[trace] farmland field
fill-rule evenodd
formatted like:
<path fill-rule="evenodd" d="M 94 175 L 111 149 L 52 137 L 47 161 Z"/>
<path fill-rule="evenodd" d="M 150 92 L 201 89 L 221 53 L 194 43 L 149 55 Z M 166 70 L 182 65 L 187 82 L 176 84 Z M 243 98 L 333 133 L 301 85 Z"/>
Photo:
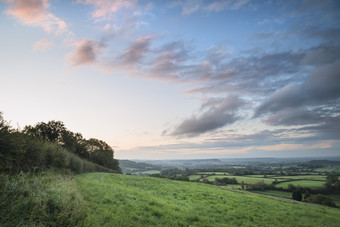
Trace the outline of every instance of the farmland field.
<path fill-rule="evenodd" d="M 312 188 L 316 188 L 321 187 L 323 186 L 325 182 L 321 181 L 302 180 L 296 180 L 298 181 L 293 181 L 285 182 L 277 184 L 276 183 L 276 187 L 281 187 L 285 189 L 288 188 L 288 185 L 291 184 L 295 186 L 299 186 Z"/>
<path fill-rule="evenodd" d="M 320 181 L 324 181 L 326 180 L 326 176 L 320 175 L 300 175 L 296 176 L 282 176 L 272 177 L 278 179 L 278 180 L 282 179 L 287 180 L 285 179 L 300 180 L 311 180 Z"/>
<path fill-rule="evenodd" d="M 209 185 L 198 183 L 174 181 L 158 178 L 99 173 L 90 173 L 75 176 L 75 181 L 79 190 L 83 197 L 89 214 L 86 221 L 91 226 L 336 226 L 340 221 L 340 210 L 326 207 L 287 201 L 280 201 L 253 194 L 231 191 Z"/>
<path fill-rule="evenodd" d="M 253 184 L 259 182 L 263 180 L 265 184 L 270 184 L 275 181 L 275 179 L 265 178 L 254 177 L 248 176 L 232 176 L 216 175 L 212 175 L 214 176 L 209 176 L 204 179 L 208 179 L 210 181 L 214 181 L 216 177 L 217 178 L 226 178 L 224 177 L 232 178 L 236 178 L 236 179 L 240 184 L 243 180 L 245 182 L 243 183 Z"/>
<path fill-rule="evenodd" d="M 190 175 L 189 178 L 190 181 L 192 181 L 200 179 L 202 175 Z"/>
<path fill-rule="evenodd" d="M 318 168 L 313 171 L 320 172 L 333 172 L 340 173 L 340 167 L 336 166 L 333 167 L 331 166 L 328 167 Z"/>

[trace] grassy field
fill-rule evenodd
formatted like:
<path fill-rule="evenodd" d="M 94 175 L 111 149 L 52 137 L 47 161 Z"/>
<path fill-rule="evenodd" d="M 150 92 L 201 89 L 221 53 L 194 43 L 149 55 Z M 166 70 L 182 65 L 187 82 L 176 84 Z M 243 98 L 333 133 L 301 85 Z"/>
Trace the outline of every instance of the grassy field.
<path fill-rule="evenodd" d="M 270 184 L 275 181 L 275 179 L 267 178 L 252 177 L 248 176 L 232 176 L 216 175 L 212 175 L 214 176 L 209 176 L 204 179 L 208 179 L 210 181 L 215 181 L 215 178 L 226 178 L 224 177 L 232 178 L 236 178 L 236 179 L 240 184 L 243 180 L 245 182 L 243 183 L 253 184 L 263 180 L 266 184 Z"/>
<path fill-rule="evenodd" d="M 256 193 L 267 195 L 269 195 L 279 197 L 285 198 L 292 199 L 292 192 L 281 191 L 271 190 L 267 190 L 265 191 L 253 191 Z"/>
<path fill-rule="evenodd" d="M 326 177 L 327 176 L 317 175 L 300 175 L 296 176 L 282 176 L 272 177 L 277 179 L 280 180 L 285 180 L 289 179 L 294 180 L 307 180 L 324 181 L 325 183 Z"/>
<path fill-rule="evenodd" d="M 296 180 L 298 181 L 292 181 L 280 183 L 275 185 L 277 187 L 281 187 L 285 189 L 288 188 L 288 185 L 291 184 L 295 186 L 299 186 L 313 188 L 318 188 L 323 186 L 325 182 L 321 181 L 302 180 L 301 180 Z"/>
<path fill-rule="evenodd" d="M 158 170 L 148 170 L 146 171 L 136 172 L 133 174 L 142 175 L 149 175 L 154 174 L 158 174 L 161 172 Z"/>
<path fill-rule="evenodd" d="M 75 176 L 75 181 L 88 209 L 88 215 L 86 221 L 90 226 L 337 226 L 340 221 L 340 210 L 331 208 L 292 202 L 285 202 L 247 193 L 230 191 L 210 185 L 188 182 L 172 181 L 167 179 L 99 173 L 90 173 Z"/>
<path fill-rule="evenodd" d="M 333 167 L 331 166 L 328 167 L 318 168 L 313 171 L 320 172 L 330 172 L 339 173 L 340 171 L 340 167 L 336 166 Z"/>
<path fill-rule="evenodd" d="M 200 179 L 202 175 L 190 175 L 189 178 L 190 181 L 192 181 Z"/>

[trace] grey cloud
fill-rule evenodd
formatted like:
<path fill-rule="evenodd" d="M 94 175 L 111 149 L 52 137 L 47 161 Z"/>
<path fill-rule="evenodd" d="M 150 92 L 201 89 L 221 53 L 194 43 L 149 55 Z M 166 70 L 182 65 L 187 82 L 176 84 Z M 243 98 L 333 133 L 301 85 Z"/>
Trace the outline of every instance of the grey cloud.
<path fill-rule="evenodd" d="M 181 41 L 176 41 L 169 43 L 165 44 L 160 47 L 155 49 L 152 51 L 155 56 L 148 62 L 150 67 L 149 72 L 149 77 L 161 79 L 169 79 L 184 80 L 184 75 L 183 70 L 187 69 L 186 62 L 188 59 L 194 57 L 190 53 L 188 44 Z"/>
<path fill-rule="evenodd" d="M 95 41 L 88 39 L 84 39 L 73 44 L 76 48 L 76 50 L 68 55 L 68 58 L 72 65 L 73 66 L 77 66 L 91 64 L 96 62 L 98 55 L 101 51 L 102 49 L 105 45 Z"/>
<path fill-rule="evenodd" d="M 294 108 L 289 108 L 280 111 L 274 114 L 263 120 L 264 123 L 272 125 L 283 125 L 292 126 L 312 124 L 318 123 L 322 121 L 322 117 L 319 114 L 312 111 L 301 108 L 293 109 Z"/>
<path fill-rule="evenodd" d="M 265 114 L 271 113 L 275 113 L 279 111 L 282 111 L 288 108 L 307 107 L 311 108 L 317 106 L 321 105 L 325 105 L 329 107 L 331 103 L 337 103 L 340 96 L 340 59 L 332 63 L 318 67 L 317 67 L 311 75 L 307 77 L 303 83 L 299 84 L 290 84 L 281 89 L 279 89 L 274 93 L 257 108 L 254 116 L 258 117 Z M 295 116 L 298 120 L 299 117 L 300 116 Z"/>
<path fill-rule="evenodd" d="M 130 67 L 135 65 L 136 64 L 140 63 L 140 62 L 143 58 L 150 50 L 150 46 L 153 39 L 152 37 L 141 37 L 130 45 L 124 52 L 124 53 L 120 55 L 117 59 L 117 63 L 120 65 L 126 66 Z"/>
<path fill-rule="evenodd" d="M 304 56 L 302 61 L 304 64 L 317 66 L 318 65 L 328 64 L 333 62 L 340 58 L 340 46 L 332 45 L 319 45 L 319 46 L 312 48 L 306 52 L 305 56 Z"/>
<path fill-rule="evenodd" d="M 282 53 L 265 53 L 267 54 L 253 53 L 252 55 L 248 56 L 234 58 L 228 61 L 226 54 L 215 55 L 207 54 L 207 58 L 212 60 L 213 70 L 210 70 L 206 75 L 210 77 L 207 83 L 205 83 L 204 87 L 194 89 L 188 92 L 219 93 L 227 91 L 236 91 L 244 93 L 249 93 L 268 94 L 285 85 L 289 81 L 290 82 L 295 81 L 299 82 L 303 79 L 297 74 L 301 69 L 301 60 L 304 54 L 300 53 L 284 52 Z"/>
<path fill-rule="evenodd" d="M 244 101 L 234 96 L 230 96 L 218 103 L 214 102 L 206 103 L 203 107 L 203 109 L 208 109 L 204 113 L 199 116 L 193 116 L 185 120 L 177 126 L 172 135 L 181 136 L 179 135 L 192 136 L 196 136 L 203 133 L 220 128 L 228 124 L 234 123 L 238 118 L 237 114 L 237 110 L 244 104 Z"/>

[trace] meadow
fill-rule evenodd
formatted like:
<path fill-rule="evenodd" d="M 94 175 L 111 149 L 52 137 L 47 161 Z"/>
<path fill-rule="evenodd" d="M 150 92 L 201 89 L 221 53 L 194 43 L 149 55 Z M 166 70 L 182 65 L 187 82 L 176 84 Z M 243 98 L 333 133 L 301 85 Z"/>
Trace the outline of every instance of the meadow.
<path fill-rule="evenodd" d="M 239 184 L 243 182 L 246 184 L 255 184 L 262 181 L 266 184 L 271 184 L 276 181 L 277 183 L 274 187 L 280 188 L 287 189 L 289 184 L 296 186 L 306 187 L 310 188 L 315 189 L 322 187 L 326 182 L 326 176 L 320 175 L 302 175 L 290 176 L 260 175 L 253 175 L 237 176 L 224 173 L 220 172 L 201 172 L 200 171 L 201 175 L 190 175 L 189 178 L 192 181 L 198 180 L 203 182 L 203 178 L 211 182 L 214 182 L 216 178 L 224 178 L 226 177 L 231 178 L 235 178 Z"/>
<path fill-rule="evenodd" d="M 323 181 L 305 180 L 298 180 L 294 181 L 290 181 L 277 184 L 275 186 L 279 188 L 281 187 L 285 189 L 287 189 L 289 184 L 291 184 L 295 186 L 307 187 L 312 189 L 316 189 L 321 187 L 326 183 Z"/>
<path fill-rule="evenodd" d="M 85 222 L 91 226 L 336 226 L 340 221 L 340 210 L 331 208 L 290 201 L 281 201 L 248 193 L 226 190 L 220 187 L 194 182 L 184 182 L 158 178 L 124 175 L 101 173 L 88 173 L 75 176 L 75 182 L 88 210 Z"/>

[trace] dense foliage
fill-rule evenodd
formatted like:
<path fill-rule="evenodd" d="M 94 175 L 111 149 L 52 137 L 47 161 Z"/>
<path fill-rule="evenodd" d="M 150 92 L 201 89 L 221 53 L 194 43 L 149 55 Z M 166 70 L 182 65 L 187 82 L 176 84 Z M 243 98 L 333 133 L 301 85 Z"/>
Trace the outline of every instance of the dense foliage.
<path fill-rule="evenodd" d="M 0 171 L 12 174 L 22 171 L 38 171 L 44 169 L 68 169 L 78 173 L 96 171 L 115 172 L 120 173 L 119 163 L 114 157 L 114 152 L 112 148 L 102 140 L 93 139 L 85 140 L 80 133 L 74 133 L 66 129 L 63 123 L 59 121 L 51 121 L 47 123 L 40 122 L 34 126 L 26 126 L 23 131 L 15 130 L 4 120 L 0 112 Z"/>

